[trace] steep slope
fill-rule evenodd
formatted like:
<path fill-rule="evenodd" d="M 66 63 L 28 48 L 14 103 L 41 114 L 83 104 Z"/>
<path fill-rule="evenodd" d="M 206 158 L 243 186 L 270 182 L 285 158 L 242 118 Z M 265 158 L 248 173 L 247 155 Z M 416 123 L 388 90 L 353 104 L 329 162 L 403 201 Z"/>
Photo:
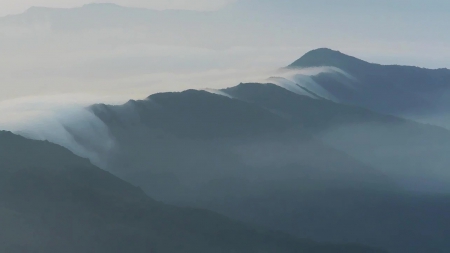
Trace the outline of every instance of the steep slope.
<path fill-rule="evenodd" d="M 446 130 L 419 124 L 390 116 L 385 116 L 363 109 L 300 96 L 274 85 L 244 84 L 237 87 L 222 91 L 236 99 L 200 91 L 160 94 L 154 95 L 143 101 L 133 101 L 121 106 L 94 105 L 90 109 L 108 125 L 118 144 L 118 149 L 109 162 L 108 170 L 140 187 L 153 197 L 174 204 L 207 208 L 237 219 L 323 241 L 363 243 L 377 247 L 387 248 L 393 252 L 444 252 L 449 246 L 444 237 L 450 227 L 444 214 L 450 208 L 447 196 L 414 194 L 401 190 L 408 185 L 398 174 L 389 171 L 397 163 L 389 163 L 392 167 L 369 167 L 340 151 L 341 147 L 331 148 L 324 143 L 329 141 L 324 135 L 338 128 L 351 129 L 354 125 L 379 124 L 380 128 L 375 131 L 372 141 L 380 139 L 378 144 L 381 149 L 394 142 L 401 145 L 405 136 L 385 142 L 392 130 L 395 135 L 409 129 L 405 134 L 411 133 L 426 137 L 445 139 L 448 134 Z M 427 168 L 419 166 L 416 170 L 397 169 L 404 175 L 414 177 L 414 173 L 428 174 Z M 372 147 L 363 148 L 351 140 L 345 140 L 348 146 L 367 151 Z"/>
<path fill-rule="evenodd" d="M 172 192 L 177 199 L 186 200 L 188 192 L 193 199 L 198 199 L 204 185 L 209 185 L 212 181 L 228 179 L 232 181 L 248 180 L 260 182 L 272 179 L 275 173 L 280 178 L 288 177 L 294 173 L 298 177 L 303 177 L 307 174 L 315 174 L 317 179 L 335 186 L 354 187 L 361 185 L 379 188 L 394 188 L 393 184 L 380 173 L 356 161 L 347 155 L 324 145 L 302 129 L 295 126 L 288 120 L 255 105 L 202 91 L 189 90 L 181 93 L 166 93 L 154 95 L 143 101 L 131 101 L 122 106 L 95 105 L 90 109 L 108 125 L 119 146 L 117 154 L 113 156 L 108 169 L 116 174 L 149 190 L 152 196 Z M 164 191 L 158 188 L 150 190 L 145 178 L 157 184 L 155 177 L 170 183 Z M 231 186 L 222 192 L 232 192 L 237 191 Z M 322 154 L 328 154 L 329 160 L 322 159 Z M 298 170 L 290 170 L 291 165 L 298 166 Z"/>
<path fill-rule="evenodd" d="M 314 99 L 304 95 L 300 95 L 270 83 L 265 84 L 255 83 L 242 83 L 237 86 L 221 90 L 225 94 L 237 99 L 259 106 L 284 117 L 291 122 L 299 124 L 307 129 L 317 131 L 324 130 L 345 124 L 346 125 L 370 122 L 391 123 L 402 123 L 407 121 L 391 116 L 387 116 L 359 107 L 344 105 L 321 99 Z"/>
<path fill-rule="evenodd" d="M 301 96 L 272 84 L 243 84 L 221 91 L 227 95 L 260 106 L 284 117 L 301 126 L 325 142 L 375 167 L 410 191 L 441 191 L 448 192 L 450 162 L 446 154 L 450 147 L 450 133 L 444 129 L 378 114 L 369 110 Z M 328 200 L 323 202 L 306 198 L 297 198 L 296 204 L 290 204 L 298 223 L 303 225 L 303 229 L 285 224 L 288 231 L 314 238 L 324 238 L 328 240 L 348 238 L 359 238 L 358 234 L 370 234 L 373 241 L 363 239 L 359 242 L 371 243 L 375 241 L 396 252 L 420 252 L 425 251 L 440 252 L 447 247 L 441 237 L 448 231 L 448 223 L 442 223 L 444 215 L 438 211 L 449 208 L 449 199 L 443 195 L 388 194 L 369 192 L 335 192 L 323 192 L 319 198 Z M 258 218 L 252 217 L 254 222 L 267 222 L 268 213 L 276 217 L 287 214 L 281 209 L 272 209 Z M 408 228 L 408 242 L 399 247 L 397 233 L 405 233 L 398 230 Z M 350 233 L 345 236 L 332 230 L 345 225 Z M 253 207 L 258 210 L 268 198 L 261 198 L 260 202 L 253 200 Z M 280 225 L 280 218 L 268 222 L 273 226 Z M 365 224 L 364 228 L 360 227 L 352 229 L 350 224 Z M 427 238 L 422 232 L 426 230 L 433 235 Z M 237 203 L 234 211 L 239 212 L 240 207 Z M 381 235 L 380 231 L 390 231 L 394 234 L 385 233 Z M 287 204 L 278 200 L 280 207 Z M 319 219 L 325 215 L 329 218 L 325 220 Z M 415 219 L 422 220 L 416 224 Z"/>
<path fill-rule="evenodd" d="M 313 50 L 307 53 L 287 67 L 296 68 L 318 67 L 327 66 L 340 68 L 345 71 L 350 71 L 358 69 L 370 68 L 371 64 L 367 62 L 363 61 L 351 56 L 346 55 L 340 52 L 325 48 L 321 48 L 319 49 Z"/>
<path fill-rule="evenodd" d="M 374 64 L 328 49 L 318 49 L 309 52 L 286 68 L 291 70 L 322 67 L 332 67 L 343 71 L 354 78 L 352 85 L 348 85 L 349 79 L 337 79 L 333 73 L 324 72 L 312 77 L 316 84 L 331 94 L 340 102 L 365 107 L 379 112 L 401 116 L 407 116 L 416 119 L 431 120 L 444 114 L 450 109 L 450 104 L 448 99 L 450 95 L 450 69 L 427 69 L 409 66 L 387 65 Z"/>
<path fill-rule="evenodd" d="M 162 93 L 153 95 L 142 101 L 130 101 L 126 104 L 122 106 L 112 107 L 104 105 L 98 105 L 93 108 L 95 113 L 106 123 L 110 125 L 120 125 L 138 123 L 152 129 L 168 131 L 176 136 L 184 138 L 198 138 L 203 139 L 233 137 L 247 137 L 257 135 L 261 133 L 279 132 L 287 130 L 289 126 L 288 122 L 280 118 L 265 111 L 257 106 L 253 106 L 241 101 L 233 101 L 225 97 L 211 94 L 205 91 L 188 90 L 181 93 Z"/>
<path fill-rule="evenodd" d="M 450 150 L 450 132 L 442 128 L 421 124 L 391 116 L 382 115 L 362 108 L 334 103 L 329 101 L 312 99 L 308 97 L 298 95 L 272 84 L 253 84 L 249 83 L 222 90 L 226 94 L 269 110 L 285 117 L 294 123 L 300 125 L 321 140 L 334 147 L 350 154 L 354 157 L 380 170 L 408 189 L 413 191 L 450 192 L 450 171 L 446 168 L 450 167 L 450 160 L 447 155 L 447 151 Z"/>
<path fill-rule="evenodd" d="M 320 244 L 305 240 L 299 240 L 285 234 L 252 229 L 250 226 L 244 225 L 208 211 L 168 206 L 150 199 L 139 189 L 91 165 L 87 160 L 76 157 L 64 148 L 45 142 L 27 140 L 7 132 L 0 132 L 0 248 L 1 252 L 137 252 L 315 252 L 319 253 L 348 252 L 374 253 L 379 251 L 361 246 Z"/>

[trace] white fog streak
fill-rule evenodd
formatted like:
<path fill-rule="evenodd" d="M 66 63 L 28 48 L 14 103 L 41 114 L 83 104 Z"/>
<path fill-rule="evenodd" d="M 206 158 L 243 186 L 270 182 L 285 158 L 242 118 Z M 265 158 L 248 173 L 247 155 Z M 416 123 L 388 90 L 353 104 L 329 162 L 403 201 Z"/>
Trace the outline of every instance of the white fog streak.
<path fill-rule="evenodd" d="M 315 67 L 311 68 L 291 69 L 283 69 L 274 74 L 268 81 L 295 93 L 317 99 L 321 98 L 330 100 L 335 102 L 339 102 L 338 99 L 318 83 L 314 81 L 313 77 L 322 74 L 329 74 L 334 78 L 339 79 L 346 89 L 353 89 L 353 83 L 357 81 L 354 77 L 342 70 L 334 67 Z"/>
<path fill-rule="evenodd" d="M 92 163 L 103 168 L 105 167 L 106 157 L 110 151 L 114 148 L 115 144 L 109 133 L 108 127 L 104 123 L 84 106 L 100 100 L 81 95 L 69 95 L 63 96 L 30 97 L 0 102 L 0 130 L 7 130 L 25 137 L 38 140 L 46 140 L 65 147 L 77 155 L 85 158 L 89 158 Z"/>

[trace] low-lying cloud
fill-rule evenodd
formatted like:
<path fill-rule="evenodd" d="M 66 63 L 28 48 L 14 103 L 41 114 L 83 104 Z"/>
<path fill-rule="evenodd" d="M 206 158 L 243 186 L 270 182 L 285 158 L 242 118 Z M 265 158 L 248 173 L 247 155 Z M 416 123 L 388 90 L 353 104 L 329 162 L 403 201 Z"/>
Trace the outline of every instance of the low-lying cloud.
<path fill-rule="evenodd" d="M 99 101 L 102 99 L 81 95 L 58 95 L 60 96 L 28 97 L 0 102 L 0 130 L 7 130 L 31 139 L 44 140 L 66 147 L 78 156 L 88 158 L 96 165 L 102 167 L 106 166 L 106 158 L 109 153 L 115 146 L 114 140 L 110 136 L 108 128 L 104 123 L 85 107 L 95 101 Z M 110 99 L 108 101 L 114 101 Z"/>
<path fill-rule="evenodd" d="M 84 93 L 98 95 L 122 96 L 123 99 L 140 99 L 157 92 L 172 91 L 179 91 L 191 88 L 224 88 L 243 82 L 263 80 L 269 76 L 270 71 L 289 63 L 294 55 L 299 55 L 302 50 L 298 48 L 250 47 L 234 47 L 227 49 L 213 49 L 180 45 L 163 45 L 152 42 L 150 34 L 131 29 L 127 31 L 119 29 L 87 31 L 63 34 L 51 32 L 46 25 L 33 28 L 9 29 L 0 30 L 0 71 L 0 79 L 3 91 L 0 95 L 0 101 L 26 96 L 36 96 L 75 93 Z"/>
<path fill-rule="evenodd" d="M 334 95 L 315 81 L 313 77 L 323 74 L 330 74 L 332 77 L 340 80 L 339 84 L 343 84 L 345 89 L 354 89 L 353 85 L 356 80 L 354 77 L 342 70 L 334 67 L 311 67 L 313 68 L 289 69 L 280 69 L 275 75 L 268 79 L 268 81 L 295 93 L 317 99 L 322 98 L 337 102 L 340 102 Z"/>

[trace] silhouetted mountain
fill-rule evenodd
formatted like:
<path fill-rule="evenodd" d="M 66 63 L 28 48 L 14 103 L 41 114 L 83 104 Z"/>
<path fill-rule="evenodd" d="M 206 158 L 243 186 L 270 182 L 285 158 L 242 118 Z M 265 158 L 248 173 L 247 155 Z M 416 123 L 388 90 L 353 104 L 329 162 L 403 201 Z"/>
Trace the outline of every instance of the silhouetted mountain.
<path fill-rule="evenodd" d="M 450 109 L 450 69 L 437 69 L 433 70 L 408 66 L 384 65 L 369 63 L 330 49 L 318 49 L 309 52 L 289 66 L 288 69 L 295 69 L 319 67 L 333 67 L 343 71 L 353 77 L 351 81 L 352 85 L 348 85 L 349 80 L 337 79 L 333 73 L 325 72 L 312 77 L 316 84 L 331 94 L 340 102 L 365 107 L 379 112 L 401 116 L 411 117 L 415 119 L 428 120 L 441 116 Z"/>
<path fill-rule="evenodd" d="M 109 162 L 108 170 L 140 187 L 151 196 L 159 200 L 179 205 L 207 208 L 237 219 L 323 241 L 364 243 L 372 246 L 388 248 L 394 252 L 441 252 L 450 246 L 443 237 L 450 227 L 442 210 L 450 210 L 448 196 L 415 194 L 405 190 L 415 188 L 410 179 L 423 178 L 435 183 L 442 179 L 447 182 L 448 174 L 438 166 L 428 167 L 417 165 L 408 170 L 407 165 L 425 158 L 413 150 L 414 144 L 423 144 L 446 164 L 448 160 L 439 149 L 448 144 L 449 132 L 444 129 L 380 114 L 356 107 L 301 96 L 271 84 L 243 84 L 221 91 L 233 98 L 192 90 L 180 93 L 156 94 L 143 101 L 131 101 L 121 106 L 94 105 L 90 109 L 108 125 L 118 145 L 118 149 Z M 351 156 L 341 151 L 377 152 L 373 161 L 355 152 Z M 359 141 L 338 133 L 343 129 L 349 133 L 360 134 Z M 395 159 L 396 150 L 389 150 L 389 156 L 380 151 L 399 147 L 399 158 Z M 373 167 L 361 163 L 357 159 L 370 162 Z M 431 190 L 422 184 L 417 190 Z M 439 137 L 441 142 L 432 145 Z M 448 184 L 442 184 L 441 191 Z M 401 163 L 400 159 L 408 159 Z"/>
<path fill-rule="evenodd" d="M 317 49 L 306 54 L 269 80 L 275 84 L 245 84 L 219 91 L 228 97 L 192 90 L 179 93 L 156 94 L 142 101 L 132 101 L 120 106 L 94 105 L 89 108 L 106 125 L 99 132 L 109 130 L 116 146 L 103 150 L 94 144 L 98 139 L 82 132 L 91 122 L 76 128 L 60 125 L 84 150 L 99 150 L 98 160 L 105 158 L 103 171 L 59 146 L 46 142 L 28 140 L 6 132 L 0 132 L 0 252 L 78 252 L 295 252 L 322 253 L 381 252 L 364 246 L 385 248 L 395 253 L 447 253 L 449 248 L 450 176 L 450 132 L 443 128 L 417 123 L 403 118 L 433 122 L 450 111 L 450 70 L 374 64 L 328 49 Z M 216 66 L 223 67 L 233 54 L 264 59 L 267 46 L 284 45 L 281 54 L 300 41 L 300 36 L 345 26 L 361 34 L 361 27 L 357 21 L 366 14 L 368 3 L 358 5 L 356 10 L 341 12 L 334 10 L 345 5 L 336 1 L 331 8 L 323 8 L 323 3 L 310 4 L 305 1 L 241 0 L 231 7 L 213 12 L 168 10 L 164 11 L 123 7 L 112 4 L 89 4 L 78 8 L 64 9 L 34 7 L 24 13 L 0 18 L 1 40 L 13 58 L 19 53 L 7 81 L 19 77 L 43 78 L 57 68 L 59 75 L 51 80 L 79 79 L 123 81 L 122 77 L 143 82 L 155 75 L 144 73 L 152 66 L 160 66 L 160 61 L 146 65 L 151 57 L 185 59 L 183 52 L 191 47 L 201 52 L 202 57 L 228 58 Z M 71 61 L 45 61 L 34 69 L 25 64 L 28 54 L 67 57 Z M 330 26 L 319 13 L 326 13 L 330 20 L 347 20 Z M 212 48 L 234 48 L 228 52 L 207 52 Z M 431 24 L 442 16 L 417 22 Z M 339 244 L 324 244 L 297 238 L 302 238 Z M 373 14 L 387 15 L 382 7 Z M 311 27 L 286 24 L 317 24 Z M 380 35 L 369 31 L 367 38 Z M 108 49 L 114 49 L 114 55 L 107 54 Z M 152 45 L 159 45 L 156 54 Z"/>
<path fill-rule="evenodd" d="M 88 4 L 81 7 L 73 8 L 58 8 L 36 7 L 32 7 L 22 14 L 8 16 L 0 19 L 0 23 L 14 25 L 49 25 L 51 29 L 58 31 L 64 31 L 66 32 L 90 29 L 128 27 L 126 26 L 141 24 L 146 22 L 150 22 L 161 12 L 154 10 L 123 7 L 119 5 L 104 3 L 98 4 Z"/>
<path fill-rule="evenodd" d="M 94 33 L 100 35 L 117 34 L 116 38 L 110 38 L 116 43 L 132 40 L 136 42 L 149 43 L 160 45 L 191 46 L 213 48 L 221 48 L 228 47 L 232 41 L 226 40 L 219 41 L 225 31 L 241 41 L 248 39 L 255 40 L 247 33 L 236 33 L 237 25 L 233 22 L 223 22 L 232 20 L 233 13 L 212 12 L 187 10 L 159 10 L 125 7 L 113 4 L 101 3 L 96 3 L 74 8 L 59 8 L 33 7 L 20 14 L 0 17 L 0 27 L 22 28 L 32 31 L 37 28 L 60 35 L 75 34 L 81 37 L 86 36 L 83 32 Z M 139 38 L 131 38 L 125 34 L 136 32 L 140 34 Z M 214 36 L 218 38 L 211 41 L 203 39 L 208 36 Z M 217 29 L 218 25 L 222 29 Z"/>
<path fill-rule="evenodd" d="M 445 151 L 450 150 L 450 136 L 447 130 L 434 126 L 418 124 L 413 122 L 379 114 L 363 109 L 298 95 L 272 84 L 242 84 L 236 87 L 222 90 L 227 95 L 263 107 L 302 126 L 310 133 L 338 149 L 346 151 L 354 157 L 375 167 L 411 191 L 448 191 L 449 173 L 447 169 L 450 163 Z M 407 193 L 385 193 L 366 191 L 353 192 L 325 191 L 319 195 L 297 196 L 295 202 L 288 198 L 262 197 L 258 200 L 253 198 L 251 207 L 244 201 L 230 200 L 226 203 L 235 203 L 234 209 L 229 207 L 229 211 L 258 223 L 268 224 L 273 228 L 285 224 L 282 229 L 299 235 L 338 241 L 354 238 L 362 238 L 359 242 L 384 246 L 395 252 L 442 252 L 446 247 L 442 235 L 448 232 L 449 224 L 442 221 L 443 213 L 437 210 L 449 209 L 449 197 L 444 195 L 418 195 Z M 403 229 L 407 232 L 408 243 L 399 244 L 399 239 L 395 234 L 404 234 Z M 275 207 L 290 205 L 289 219 L 283 220 L 278 217 L 287 217 L 286 211 Z M 247 216 L 242 213 L 243 207 L 251 208 L 245 212 L 261 216 Z M 333 232 L 333 228 L 338 228 L 343 226 L 347 228 L 344 232 Z M 268 201 L 279 203 L 266 210 Z M 360 226 L 352 228 L 350 224 L 364 224 L 364 229 Z M 424 230 L 433 232 L 429 237 L 423 234 Z M 296 217 L 297 223 L 292 223 L 292 217 Z M 364 234 L 371 236 L 359 237 Z M 274 216 L 272 221 L 267 219 Z M 329 218 L 323 220 L 324 215 Z M 417 216 L 421 221 L 417 222 Z"/>
<path fill-rule="evenodd" d="M 370 66 L 370 63 L 363 61 L 351 56 L 346 55 L 340 52 L 325 48 L 320 49 L 312 50 L 290 65 L 288 66 L 294 68 L 302 67 L 303 68 L 328 66 L 340 68 L 346 71 L 353 69 L 368 67 Z"/>
<path fill-rule="evenodd" d="M 317 171 L 324 170 L 329 172 L 323 174 L 323 180 L 327 177 L 337 185 L 345 181 L 344 187 L 359 185 L 392 188 L 393 186 L 383 175 L 360 163 L 343 153 L 328 147 L 315 139 L 303 129 L 294 125 L 288 120 L 255 105 L 202 91 L 189 90 L 181 93 L 165 93 L 153 95 L 142 101 L 131 101 L 122 106 L 95 105 L 90 109 L 108 125 L 119 146 L 118 154 L 114 156 L 109 169 L 126 177 L 138 172 L 171 174 L 176 172 L 178 180 L 197 189 L 204 183 L 225 177 L 233 178 L 237 177 L 267 179 L 272 177 L 270 170 L 277 171 L 280 177 L 284 177 L 281 167 L 296 164 L 306 170 L 299 169 L 298 173 L 316 173 L 305 167 L 316 167 Z M 255 168 L 272 164 L 280 169 L 270 168 L 265 172 L 258 173 Z M 264 158 L 257 157 L 261 153 L 271 155 Z M 322 159 L 323 154 L 328 154 L 328 161 Z M 136 180 L 143 180 L 142 176 L 136 175 Z M 298 154 L 296 150 L 304 150 L 304 154 Z M 334 168 L 328 168 L 331 162 L 334 162 Z M 180 196 L 187 190 L 173 195 Z"/>
<path fill-rule="evenodd" d="M 38 252 L 97 252 L 264 252 L 305 252 L 330 253 L 347 252 L 374 253 L 382 251 L 356 245 L 319 244 L 306 240 L 300 240 L 286 234 L 255 229 L 208 211 L 168 206 L 150 199 L 139 189 L 92 165 L 85 159 L 79 158 L 63 148 L 46 142 L 28 140 L 7 132 L 0 132 L 0 251 L 5 253 Z"/>
<path fill-rule="evenodd" d="M 450 173 L 447 169 L 450 165 L 450 160 L 446 154 L 450 147 L 450 132 L 442 128 L 421 124 L 391 116 L 382 115 L 362 108 L 334 103 L 330 101 L 313 99 L 305 96 L 298 95 L 272 84 L 242 84 L 236 87 L 221 90 L 226 94 L 238 99 L 260 106 L 285 117 L 294 123 L 302 126 L 312 134 L 326 143 L 351 155 L 361 161 L 378 169 L 395 180 L 403 186 L 412 191 L 450 192 Z"/>
<path fill-rule="evenodd" d="M 249 137 L 253 135 L 261 133 L 279 132 L 288 129 L 288 122 L 272 114 L 257 106 L 252 106 L 240 101 L 233 101 L 225 97 L 211 94 L 205 91 L 188 90 L 181 93 L 162 93 L 153 95 L 143 101 L 130 101 L 121 108 L 132 108 L 131 115 L 136 115 L 140 123 L 150 128 L 169 132 L 181 137 L 202 138 L 239 137 Z M 109 124 L 113 123 L 120 124 L 129 124 L 130 122 L 120 120 L 125 116 L 119 111 L 115 114 L 115 108 L 103 105 L 95 106 L 95 111 L 100 118 Z"/>
<path fill-rule="evenodd" d="M 330 186 L 343 187 L 381 187 L 389 189 L 395 187 L 383 175 L 360 163 L 345 154 L 324 145 L 303 130 L 295 128 L 289 121 L 262 108 L 240 101 L 202 91 L 192 90 L 180 93 L 156 94 L 143 101 L 131 101 L 122 106 L 94 105 L 91 110 L 107 124 L 118 145 L 118 150 L 109 162 L 108 169 L 121 177 L 139 185 L 154 197 L 173 203 L 196 201 L 200 199 L 216 198 L 215 194 L 242 194 L 235 186 L 225 184 L 212 195 L 203 195 L 203 189 L 217 180 L 228 180 L 239 185 L 243 181 L 254 181 L 257 185 L 273 178 L 275 172 L 280 179 L 294 176 L 304 181 L 309 177 L 317 177 L 316 185 L 322 183 Z M 298 170 L 291 170 L 290 165 L 298 165 Z M 328 160 L 322 159 L 324 154 L 328 154 Z M 313 188 L 315 184 L 305 182 Z M 261 159 L 260 155 L 267 155 Z"/>
<path fill-rule="evenodd" d="M 386 123 L 404 123 L 407 121 L 391 116 L 387 116 L 376 113 L 363 108 L 335 103 L 331 101 L 320 99 L 313 99 L 309 97 L 296 94 L 278 86 L 270 83 L 265 84 L 255 83 L 243 83 L 234 87 L 220 90 L 232 97 L 259 106 L 284 117 L 287 120 L 297 123 L 306 128 L 314 132 L 322 131 L 342 125 L 373 122 Z"/>

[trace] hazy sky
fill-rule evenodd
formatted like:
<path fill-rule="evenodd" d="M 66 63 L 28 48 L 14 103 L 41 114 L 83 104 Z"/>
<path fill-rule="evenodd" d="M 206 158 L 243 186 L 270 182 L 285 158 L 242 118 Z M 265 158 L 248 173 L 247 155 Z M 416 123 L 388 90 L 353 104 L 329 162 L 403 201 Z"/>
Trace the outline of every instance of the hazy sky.
<path fill-rule="evenodd" d="M 167 12 L 139 11 L 102 5 L 66 10 L 52 10 L 35 9 L 22 15 L 0 18 L 0 101 L 26 96 L 33 96 L 81 93 L 126 99 L 146 97 L 154 92 L 213 87 L 217 88 L 235 85 L 240 82 L 265 80 L 278 68 L 288 65 L 308 51 L 320 47 L 328 47 L 369 61 L 387 64 L 413 65 L 432 68 L 450 67 L 450 1 L 445 0 L 314 0 L 149 0 L 111 0 L 108 2 L 131 7 L 142 7 L 161 10 L 166 9 L 200 10 L 208 12 Z M 0 15 L 21 13 L 33 6 L 61 7 L 66 8 L 79 7 L 96 1 L 88 0 L 0 0 Z"/>
<path fill-rule="evenodd" d="M 20 13 L 32 6 L 41 6 L 59 8 L 69 8 L 81 6 L 85 4 L 96 3 L 113 3 L 124 6 L 144 8 L 155 9 L 174 9 L 197 10 L 216 10 L 221 8 L 230 3 L 236 0 L 105 0 L 32 0 L 0 0 L 0 16 Z"/>
<path fill-rule="evenodd" d="M 31 130 L 36 139 L 47 139 L 64 146 L 73 141 L 65 125 L 76 125 L 80 131 L 96 126 L 95 130 L 88 138 L 98 140 L 100 151 L 111 146 L 100 121 L 82 107 L 96 102 L 119 103 L 132 99 L 141 99 L 157 92 L 207 88 L 220 88 L 234 86 L 241 82 L 264 81 L 275 74 L 275 70 L 288 65 L 310 50 L 322 47 L 332 48 L 368 61 L 386 64 L 414 65 L 429 68 L 450 67 L 450 0 L 444 0 L 0 0 L 0 130 Z M 74 146 L 70 149 L 80 155 L 84 155 L 82 147 Z M 82 5 L 106 1 L 117 5 L 108 4 Z M 70 9 L 29 8 L 33 6 Z M 116 5 L 140 8 L 146 9 L 123 8 Z"/>

